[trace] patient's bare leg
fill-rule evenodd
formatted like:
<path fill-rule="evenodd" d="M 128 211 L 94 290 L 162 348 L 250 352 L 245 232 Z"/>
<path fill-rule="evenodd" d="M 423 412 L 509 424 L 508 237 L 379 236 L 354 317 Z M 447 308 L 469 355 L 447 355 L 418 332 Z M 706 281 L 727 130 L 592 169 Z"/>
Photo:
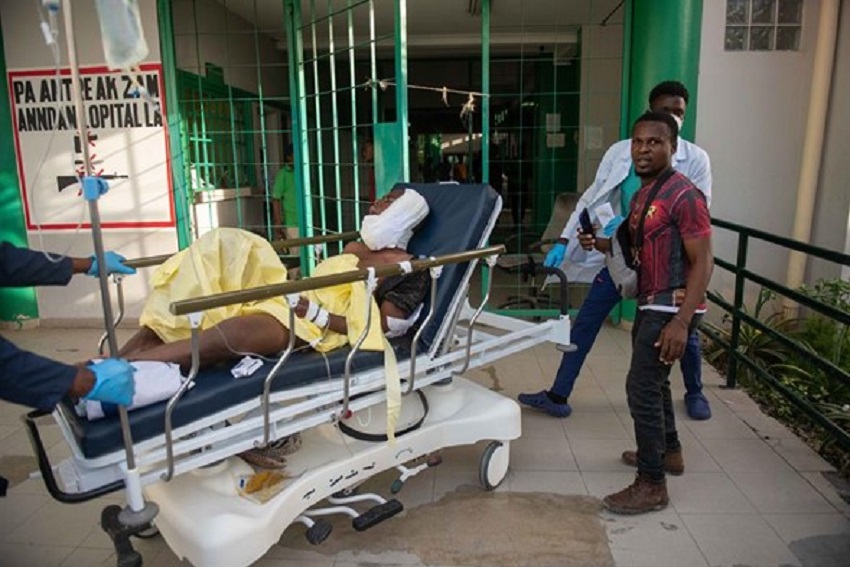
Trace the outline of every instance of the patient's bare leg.
<path fill-rule="evenodd" d="M 229 359 L 239 358 L 248 352 L 266 356 L 273 356 L 285 348 L 289 339 L 289 331 L 273 316 L 262 314 L 252 314 L 232 318 L 199 333 L 199 347 L 201 366 L 206 367 L 214 365 Z M 128 360 L 141 360 L 171 362 L 179 364 L 185 372 L 191 365 L 191 339 L 170 343 L 163 344 L 128 356 Z"/>
<path fill-rule="evenodd" d="M 124 358 L 135 356 L 140 352 L 142 352 L 163 344 L 163 342 L 151 328 L 142 326 L 140 330 L 129 339 L 119 351 L 118 356 Z"/>

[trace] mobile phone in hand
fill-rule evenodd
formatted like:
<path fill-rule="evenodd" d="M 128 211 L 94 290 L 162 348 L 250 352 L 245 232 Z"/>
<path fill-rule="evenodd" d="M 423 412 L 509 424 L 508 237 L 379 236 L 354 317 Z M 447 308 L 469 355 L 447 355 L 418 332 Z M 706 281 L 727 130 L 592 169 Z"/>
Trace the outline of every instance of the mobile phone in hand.
<path fill-rule="evenodd" d="M 591 235 L 594 234 L 594 230 L 588 210 L 585 208 L 580 212 L 579 218 L 580 228 L 582 233 Z"/>

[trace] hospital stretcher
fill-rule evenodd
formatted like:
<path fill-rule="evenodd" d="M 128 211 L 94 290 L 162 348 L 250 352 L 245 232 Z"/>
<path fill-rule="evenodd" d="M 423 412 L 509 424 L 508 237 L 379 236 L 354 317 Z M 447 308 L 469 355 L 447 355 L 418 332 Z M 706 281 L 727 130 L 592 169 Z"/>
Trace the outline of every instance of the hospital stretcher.
<path fill-rule="evenodd" d="M 472 310 L 467 300 L 471 277 L 481 258 L 492 267 L 502 247 L 485 247 L 501 208 L 501 197 L 487 185 L 400 184 L 420 191 L 431 209 L 425 224 L 413 237 L 407 249 L 418 259 L 405 266 L 395 265 L 339 276 L 364 280 L 410 270 L 431 269 L 433 285 L 418 328 L 390 342 L 397 358 L 403 396 L 395 442 L 386 441 L 384 353 L 357 350 L 358 344 L 323 355 L 311 350 L 292 353 L 290 347 L 277 362 L 269 361 L 248 378 L 233 379 L 229 366 L 198 371 L 193 362 L 193 388 L 179 391 L 170 400 L 128 412 L 134 465 L 128 466 L 122 443 L 127 435 L 115 418 L 89 421 L 76 415 L 69 399 L 51 414 L 71 449 L 71 456 L 55 466 L 49 460 L 38 431 L 39 413 L 31 412 L 26 421 L 45 484 L 53 497 L 64 502 L 84 502 L 123 488 L 129 508 L 106 507 L 102 519 L 103 527 L 114 540 L 120 565 L 142 564 L 128 538 L 153 524 L 176 554 L 198 566 L 244 566 L 263 556 L 293 522 L 307 525 L 306 536 L 313 544 L 323 541 L 331 531 L 325 515 L 339 513 L 351 516 L 354 529 L 365 530 L 402 510 L 400 501 L 356 492 L 356 487 L 373 475 L 394 468 L 400 473 L 389 489 L 397 494 L 407 479 L 440 461 L 436 454 L 443 448 L 490 440 L 481 457 L 479 475 L 485 489 L 494 489 L 507 474 L 511 441 L 521 435 L 520 409 L 512 400 L 462 377 L 462 373 L 548 341 L 565 350 L 570 348 L 566 300 L 561 318 L 535 324 L 484 312 L 490 285 L 480 306 Z M 278 493 L 262 504 L 239 495 L 240 484 L 255 471 L 236 454 L 298 432 L 304 441 L 301 449 L 287 457 L 286 476 Z M 172 311 L 190 316 L 221 301 L 306 290 L 323 278 L 305 279 L 234 294 L 232 298 L 209 297 L 172 304 Z M 122 516 L 144 500 L 154 503 L 155 518 L 127 526 Z"/>

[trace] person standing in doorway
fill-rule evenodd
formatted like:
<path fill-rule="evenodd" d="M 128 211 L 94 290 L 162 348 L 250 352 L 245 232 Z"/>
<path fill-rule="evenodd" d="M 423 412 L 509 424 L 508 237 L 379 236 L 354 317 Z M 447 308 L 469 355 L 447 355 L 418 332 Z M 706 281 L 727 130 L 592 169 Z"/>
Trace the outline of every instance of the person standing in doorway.
<path fill-rule="evenodd" d="M 285 149 L 284 162 L 276 174 L 273 186 L 273 198 L 272 202 L 273 220 L 277 238 L 288 239 L 299 238 L 299 233 L 297 207 L 297 190 L 294 166 L 293 148 L 289 144 Z M 297 248 L 293 247 L 288 252 L 294 255 L 298 253 Z"/>
<path fill-rule="evenodd" d="M 545 261 L 545 266 L 556 267 L 564 265 L 568 279 L 577 279 L 580 272 L 604 264 L 602 255 L 582 250 L 576 237 L 579 225 L 578 216 L 585 207 L 590 212 L 606 202 L 625 214 L 634 195 L 640 187 L 640 177 L 636 174 L 631 155 L 631 140 L 621 140 L 608 149 L 599 165 L 593 184 L 583 193 L 557 244 L 550 249 Z M 571 329 L 571 339 L 578 349 L 564 354 L 551 388 L 535 393 L 521 393 L 518 398 L 521 403 L 555 417 L 568 417 L 572 411 L 568 400 L 584 362 L 608 315 L 621 299 L 607 268 L 603 268 L 596 275 Z M 710 406 L 702 391 L 701 370 L 701 349 L 698 335 L 695 331 L 689 337 L 685 353 L 680 362 L 686 390 L 685 403 L 688 415 L 696 421 L 711 418 Z M 678 137 L 672 161 L 672 167 L 686 176 L 702 191 L 709 205 L 711 200 L 712 177 L 708 154 L 700 147 Z M 668 113 L 679 125 L 684 120 L 689 96 L 686 86 L 676 81 L 665 81 L 655 86 L 648 96 L 651 111 Z M 611 234 L 622 217 L 618 217 L 603 232 Z"/>

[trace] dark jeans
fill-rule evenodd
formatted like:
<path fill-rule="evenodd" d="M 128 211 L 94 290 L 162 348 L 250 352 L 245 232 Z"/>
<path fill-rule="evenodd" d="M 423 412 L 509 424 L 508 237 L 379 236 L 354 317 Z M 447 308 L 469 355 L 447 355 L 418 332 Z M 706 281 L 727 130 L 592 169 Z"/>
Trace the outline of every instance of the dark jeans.
<path fill-rule="evenodd" d="M 632 331 L 632 341 L 633 351 L 626 384 L 629 409 L 633 420 L 638 456 L 638 469 L 640 473 L 654 480 L 664 479 L 664 457 L 666 453 L 679 451 L 681 447 L 677 434 L 671 396 L 669 378 L 671 366 L 659 361 L 659 348 L 655 346 L 662 330 L 672 319 L 675 314 L 648 310 L 639 310 Z M 701 315 L 694 315 L 689 332 L 691 336 L 701 319 Z"/>
<path fill-rule="evenodd" d="M 595 277 L 590 289 L 571 327 L 571 341 L 578 348 L 574 351 L 564 354 L 550 392 L 569 398 L 586 358 L 607 316 L 621 298 L 607 268 L 603 268 Z M 698 334 L 694 332 L 689 337 L 685 352 L 680 363 L 687 394 L 698 394 L 702 392 L 701 373 L 701 352 Z"/>

